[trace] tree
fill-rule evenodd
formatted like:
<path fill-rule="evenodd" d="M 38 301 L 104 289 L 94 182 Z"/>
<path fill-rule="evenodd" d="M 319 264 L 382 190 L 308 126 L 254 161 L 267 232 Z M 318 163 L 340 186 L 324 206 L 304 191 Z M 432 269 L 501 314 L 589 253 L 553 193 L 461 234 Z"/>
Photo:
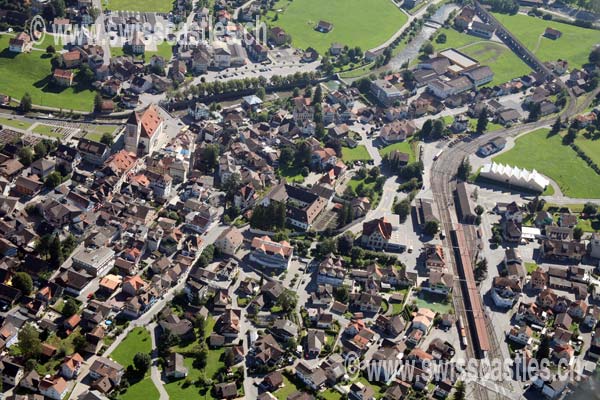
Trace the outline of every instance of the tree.
<path fill-rule="evenodd" d="M 12 279 L 12 286 L 18 289 L 25 295 L 29 295 L 33 288 L 33 284 L 31 276 L 25 272 L 17 272 Z"/>
<path fill-rule="evenodd" d="M 540 361 L 544 359 L 548 359 L 550 352 L 550 339 L 548 335 L 543 335 L 539 346 L 536 354 L 536 358 L 539 362 Z"/>
<path fill-rule="evenodd" d="M 399 215 L 399 217 L 400 223 L 404 223 L 407 219 L 409 214 L 410 214 L 410 203 L 408 199 L 405 199 L 394 205 L 394 213 Z"/>
<path fill-rule="evenodd" d="M 206 335 L 206 320 L 204 316 L 200 315 L 199 315 L 194 319 L 194 324 L 198 331 L 198 334 L 200 338 L 204 338 Z"/>
<path fill-rule="evenodd" d="M 39 337 L 39 333 L 30 322 L 23 327 L 19 333 L 19 340 L 17 344 L 19 350 L 23 359 L 37 359 L 41 353 L 42 349 L 42 343 Z"/>
<path fill-rule="evenodd" d="M 381 175 L 381 171 L 379 167 L 375 166 L 369 171 L 369 175 L 372 179 L 376 179 Z"/>
<path fill-rule="evenodd" d="M 55 54 L 56 52 L 56 50 L 54 46 L 50 45 L 46 47 L 46 53 L 51 54 Z"/>
<path fill-rule="evenodd" d="M 50 189 L 54 189 L 55 188 L 62 183 L 62 178 L 61 174 L 57 171 L 53 172 L 47 176 L 44 182 L 44 186 Z"/>
<path fill-rule="evenodd" d="M 584 233 L 582 228 L 580 227 L 575 227 L 573 230 L 573 235 L 574 239 L 578 241 L 582 238 L 583 234 Z"/>
<path fill-rule="evenodd" d="M 63 263 L 64 259 L 62 248 L 58 235 L 54 235 L 51 240 L 49 248 L 50 264 L 55 267 L 59 267 Z"/>
<path fill-rule="evenodd" d="M 262 100 L 266 97 L 266 91 L 264 87 L 259 87 L 256 91 L 256 96 Z"/>
<path fill-rule="evenodd" d="M 133 363 L 137 371 L 141 373 L 142 374 L 147 372 L 150 367 L 151 363 L 151 358 L 149 354 L 145 353 L 137 352 L 139 353 L 136 353 L 133 359 Z"/>
<path fill-rule="evenodd" d="M 277 300 L 277 305 L 280 306 L 283 311 L 287 313 L 294 310 L 296 307 L 298 299 L 297 293 L 291 290 L 286 289 L 280 296 Z"/>
<path fill-rule="evenodd" d="M 23 113 L 27 113 L 31 111 L 32 109 L 32 100 L 31 96 L 27 91 L 22 97 L 21 99 L 19 108 Z"/>
<path fill-rule="evenodd" d="M 421 50 L 425 55 L 429 55 L 433 54 L 435 49 L 434 48 L 433 44 L 431 42 L 427 42 L 422 46 Z"/>
<path fill-rule="evenodd" d="M 46 156 L 48 152 L 48 149 L 44 141 L 40 141 L 34 145 L 34 150 L 36 159 L 42 158 Z"/>
<path fill-rule="evenodd" d="M 551 128 L 550 135 L 555 135 L 559 133 L 562 128 L 562 124 L 560 116 L 558 116 Z"/>
<path fill-rule="evenodd" d="M 465 158 L 460 165 L 457 172 L 457 177 L 463 181 L 467 181 L 468 177 L 470 176 L 472 167 L 471 166 L 469 161 L 468 158 Z"/>
<path fill-rule="evenodd" d="M 52 3 L 53 6 L 57 17 L 64 17 L 65 15 L 65 8 L 66 10 L 65 1 L 63 0 L 53 0 Z"/>
<path fill-rule="evenodd" d="M 480 281 L 486 278 L 488 273 L 488 262 L 486 258 L 485 258 L 481 260 L 476 264 L 475 275 L 475 280 Z"/>
<path fill-rule="evenodd" d="M 424 231 L 427 235 L 431 236 L 435 235 L 438 232 L 439 228 L 439 224 L 436 220 L 431 220 L 426 223 L 424 227 Z"/>
<path fill-rule="evenodd" d="M 455 389 L 454 400 L 465 400 L 465 386 L 463 382 L 462 381 L 458 381 L 455 387 Z"/>
<path fill-rule="evenodd" d="M 72 341 L 75 351 L 79 353 L 83 353 L 88 344 L 86 339 L 85 336 L 80 333 L 78 334 L 71 334 L 75 336 L 74 337 Z"/>
<path fill-rule="evenodd" d="M 589 62 L 595 64 L 599 67 L 600 67 L 600 47 L 597 46 L 593 48 L 589 55 Z"/>
<path fill-rule="evenodd" d="M 226 367 L 227 366 L 229 368 L 235 365 L 235 355 L 232 348 L 230 348 L 226 350 L 223 357 L 223 361 Z"/>
<path fill-rule="evenodd" d="M 343 285 L 342 286 L 336 287 L 334 290 L 334 298 L 338 301 L 343 303 L 347 303 L 349 300 L 349 290 L 347 286 Z"/>
<path fill-rule="evenodd" d="M 79 306 L 77 302 L 73 299 L 72 298 L 68 298 L 65 303 L 62 312 L 63 316 L 67 318 L 72 316 L 76 314 L 79 310 Z"/>
<path fill-rule="evenodd" d="M 313 104 L 319 104 L 322 102 L 323 98 L 323 94 L 321 85 L 319 83 L 316 88 L 313 97 Z"/>
<path fill-rule="evenodd" d="M 436 119 L 433 123 L 432 129 L 431 131 L 431 135 L 430 135 L 432 139 L 436 140 L 442 137 L 444 133 L 445 129 L 445 125 L 444 121 L 440 118 L 441 119 Z"/>
<path fill-rule="evenodd" d="M 598 205 L 594 203 L 588 202 L 584 205 L 583 211 L 584 215 L 585 214 L 589 216 L 592 216 L 596 214 L 598 210 Z"/>
<path fill-rule="evenodd" d="M 103 103 L 103 99 L 100 93 L 96 93 L 94 100 L 94 108 L 95 112 L 100 112 Z"/>
<path fill-rule="evenodd" d="M 529 113 L 528 117 L 529 121 L 535 121 L 539 120 L 541 113 L 541 107 L 539 103 L 535 103 L 530 106 Z"/>
<path fill-rule="evenodd" d="M 488 114 L 487 109 L 485 106 L 481 111 L 481 112 L 478 118 L 476 131 L 481 134 L 485 132 L 487 128 L 488 120 Z"/>
<path fill-rule="evenodd" d="M 26 146 L 20 149 L 18 153 L 19 160 L 24 166 L 28 166 L 32 163 L 34 158 L 34 154 L 31 148 Z"/>
<path fill-rule="evenodd" d="M 338 242 L 337 245 L 339 252 L 343 255 L 350 255 L 353 247 L 354 242 L 354 238 L 351 232 L 346 232 L 338 238 Z"/>
<path fill-rule="evenodd" d="M 114 139 L 112 134 L 108 132 L 105 132 L 102 136 L 100 142 L 110 147 L 111 146 L 112 146 Z"/>
<path fill-rule="evenodd" d="M 193 354 L 195 359 L 195 367 L 201 369 L 205 368 L 207 364 L 208 354 L 208 350 L 205 344 L 201 342 L 201 344 L 194 347 L 192 351 Z"/>
<path fill-rule="evenodd" d="M 477 215 L 479 216 L 483 214 L 484 213 L 484 209 L 481 205 L 477 205 L 474 210 Z"/>
<path fill-rule="evenodd" d="M 433 123 L 431 119 L 429 119 L 424 122 L 424 123 L 421 130 L 421 135 L 423 139 L 427 139 L 431 135 L 433 127 Z"/>
<path fill-rule="evenodd" d="M 436 43 L 440 43 L 441 44 L 446 43 L 447 39 L 447 37 L 445 33 L 442 33 L 438 35 L 436 39 Z"/>

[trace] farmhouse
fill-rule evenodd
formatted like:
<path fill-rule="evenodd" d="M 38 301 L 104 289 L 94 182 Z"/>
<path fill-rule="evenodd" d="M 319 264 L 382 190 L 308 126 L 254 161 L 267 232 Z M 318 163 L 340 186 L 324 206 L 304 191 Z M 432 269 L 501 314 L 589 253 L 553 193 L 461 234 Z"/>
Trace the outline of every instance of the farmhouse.
<path fill-rule="evenodd" d="M 25 32 L 21 32 L 14 38 L 10 39 L 9 44 L 9 52 L 20 53 L 29 52 L 31 49 L 33 44 L 29 35 Z"/>
<path fill-rule="evenodd" d="M 72 71 L 60 69 L 56 69 L 53 74 L 53 79 L 55 83 L 59 86 L 64 87 L 68 87 L 72 86 L 74 78 L 74 74 Z"/>
<path fill-rule="evenodd" d="M 559 39 L 562 35 L 562 32 L 558 30 L 548 27 L 545 29 L 544 36 L 550 39 L 555 40 Z"/>
<path fill-rule="evenodd" d="M 333 24 L 326 21 L 320 20 L 315 28 L 318 31 L 322 33 L 327 33 L 333 30 Z"/>

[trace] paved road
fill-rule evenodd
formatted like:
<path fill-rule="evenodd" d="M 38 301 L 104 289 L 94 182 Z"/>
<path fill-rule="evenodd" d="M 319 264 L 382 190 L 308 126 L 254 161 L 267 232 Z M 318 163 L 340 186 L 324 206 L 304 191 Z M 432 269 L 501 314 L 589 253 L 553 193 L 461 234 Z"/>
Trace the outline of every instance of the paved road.
<path fill-rule="evenodd" d="M 160 396 L 159 400 L 168 400 L 169 396 L 167 392 L 164 387 L 164 384 L 161 378 L 161 373 L 158 367 L 158 344 L 155 335 L 155 330 L 158 324 L 154 323 L 146 327 L 150 331 L 152 343 L 152 357 L 151 374 L 151 378 L 155 386 L 159 392 Z"/>

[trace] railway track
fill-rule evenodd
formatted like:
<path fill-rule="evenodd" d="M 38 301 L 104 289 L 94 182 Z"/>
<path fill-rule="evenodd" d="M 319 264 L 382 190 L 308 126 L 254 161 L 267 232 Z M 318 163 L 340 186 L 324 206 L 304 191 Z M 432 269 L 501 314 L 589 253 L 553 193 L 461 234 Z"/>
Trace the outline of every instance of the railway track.
<path fill-rule="evenodd" d="M 556 117 L 551 117 L 537 121 L 482 135 L 471 140 L 462 142 L 453 148 L 449 148 L 444 152 L 436 157 L 431 172 L 431 186 L 440 221 L 445 234 L 444 245 L 447 249 L 451 249 L 451 255 L 448 259 L 455 276 L 461 276 L 458 271 L 455 250 L 451 238 L 451 231 L 459 226 L 465 231 L 464 242 L 464 248 L 459 248 L 458 252 L 462 255 L 466 253 L 471 262 L 475 261 L 477 251 L 475 227 L 466 225 L 460 224 L 456 216 L 453 192 L 456 185 L 455 175 L 462 160 L 466 157 L 476 152 L 479 147 L 497 136 L 514 137 L 523 133 L 551 125 Z M 466 323 L 467 338 L 468 344 L 466 351 L 467 358 L 477 358 L 477 342 L 474 338 L 474 328 L 470 322 L 469 312 L 474 312 L 466 306 L 464 291 L 460 281 L 455 279 L 453 287 L 452 299 L 454 308 Z M 570 93 L 570 101 L 561 115 L 562 119 L 570 118 L 586 109 L 600 91 L 599 87 L 587 96 L 585 101 L 577 105 L 577 99 Z M 488 357 L 497 358 L 503 358 L 500 344 L 490 320 L 486 315 L 485 320 L 485 326 L 489 339 L 489 346 Z M 473 398 L 485 400 L 490 399 L 490 392 L 479 382 L 473 386 Z M 514 389 L 512 383 L 508 381 L 503 381 L 498 383 L 505 393 L 513 393 Z M 492 392 L 493 397 L 510 398 L 510 396 Z"/>

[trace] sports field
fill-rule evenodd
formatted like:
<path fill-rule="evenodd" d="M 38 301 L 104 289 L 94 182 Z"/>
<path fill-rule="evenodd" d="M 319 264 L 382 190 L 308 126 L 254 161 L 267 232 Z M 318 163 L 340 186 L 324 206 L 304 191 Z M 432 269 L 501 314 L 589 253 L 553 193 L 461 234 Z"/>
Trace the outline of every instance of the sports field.
<path fill-rule="evenodd" d="M 321 54 L 326 53 L 332 43 L 337 42 L 343 45 L 358 46 L 364 51 L 371 49 L 387 41 L 401 27 L 407 22 L 407 16 L 389 0 L 295 0 L 290 2 L 286 0 L 279 0 L 268 15 L 268 24 L 273 27 L 277 26 L 282 28 L 291 36 L 293 46 L 303 49 L 313 47 Z M 333 29 L 328 33 L 320 33 L 314 29 L 320 19 L 333 24 Z"/>
<path fill-rule="evenodd" d="M 7 47 L 11 36 L 5 35 L 0 35 L 0 76 L 4 77 L 0 81 L 0 93 L 10 96 L 18 102 L 27 91 L 32 97 L 33 104 L 61 108 L 67 111 L 71 109 L 82 111 L 91 111 L 93 107 L 94 91 L 77 86 L 66 88 L 58 88 L 51 84 L 51 68 L 50 59 L 45 52 L 34 50 L 30 53 L 19 54 L 10 52 Z"/>
<path fill-rule="evenodd" d="M 571 68 L 575 67 L 579 68 L 584 64 L 588 62 L 588 56 L 594 45 L 600 43 L 600 31 L 596 30 L 583 28 L 575 26 L 552 21 L 546 21 L 540 18 L 532 17 L 520 14 L 515 15 L 497 14 L 493 15 L 509 30 L 528 48 L 543 61 L 554 61 L 560 59 L 568 59 Z M 561 31 L 563 36 L 556 40 L 549 39 L 542 36 L 547 26 Z"/>
<path fill-rule="evenodd" d="M 486 65 L 490 67 L 494 73 L 493 81 L 484 86 L 492 86 L 504 83 L 527 74 L 531 73 L 531 68 L 504 45 L 489 41 L 469 45 L 464 47 L 460 51 L 477 60 L 482 65 Z"/>
<path fill-rule="evenodd" d="M 104 9 L 119 11 L 153 12 L 160 13 L 170 13 L 173 9 L 173 1 L 167 0 L 102 0 L 102 5 Z"/>
<path fill-rule="evenodd" d="M 553 180 L 558 184 L 565 196 L 576 198 L 600 198 L 600 175 L 596 174 L 577 154 L 571 147 L 562 144 L 562 137 L 558 135 L 548 137 L 549 129 L 540 129 L 517 139 L 516 143 L 514 148 L 494 158 L 493 161 L 532 170 L 534 169 Z"/>

